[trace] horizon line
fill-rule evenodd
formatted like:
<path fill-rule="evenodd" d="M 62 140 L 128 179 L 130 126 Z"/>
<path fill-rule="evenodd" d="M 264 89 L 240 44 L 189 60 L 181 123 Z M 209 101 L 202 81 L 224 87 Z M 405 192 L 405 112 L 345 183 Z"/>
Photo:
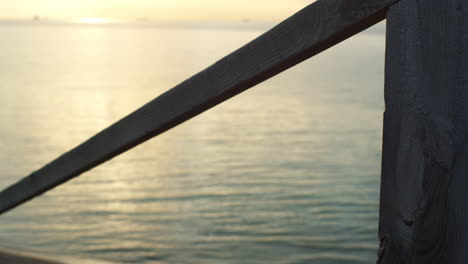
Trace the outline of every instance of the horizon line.
<path fill-rule="evenodd" d="M 135 19 L 120 20 L 103 18 L 92 18 L 70 19 L 51 19 L 47 18 L 37 19 L 13 18 L 0 18 L 0 25 L 22 26 L 72 26 L 95 27 L 140 27 L 144 28 L 159 27 L 172 27 L 176 28 L 180 27 L 197 28 L 213 28 L 236 29 L 251 29 L 266 30 L 275 26 L 280 22 L 277 21 L 262 21 L 240 20 L 231 21 L 207 20 L 153 20 L 137 18 Z"/>
<path fill-rule="evenodd" d="M 212 28 L 235 29 L 247 29 L 266 30 L 278 25 L 281 21 L 271 20 L 273 21 L 251 20 L 246 18 L 237 20 L 159 20 L 146 18 L 122 19 L 116 19 L 100 17 L 88 17 L 76 19 L 64 19 L 32 16 L 32 18 L 12 18 L 0 17 L 0 25 L 26 25 L 63 26 L 76 26 L 99 27 L 140 27 L 144 28 L 159 27 L 171 27 L 178 28 L 182 27 L 189 28 Z M 385 26 L 381 26 L 377 25 L 366 30 L 362 33 L 381 34 L 385 34 Z M 380 24 L 386 24 L 384 22 Z"/>

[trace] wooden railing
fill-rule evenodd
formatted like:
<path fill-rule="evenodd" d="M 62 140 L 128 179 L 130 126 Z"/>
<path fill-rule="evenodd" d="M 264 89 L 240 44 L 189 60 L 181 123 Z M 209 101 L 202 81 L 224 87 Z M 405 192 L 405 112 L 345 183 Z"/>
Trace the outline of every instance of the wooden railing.
<path fill-rule="evenodd" d="M 468 96 L 468 39 L 468 4 L 462 0 L 318 0 L 251 42 L 180 84 L 25 178 L 0 193 L 0 214 L 9 210 L 97 166 L 149 139 L 158 135 L 257 84 L 305 60 L 387 18 L 386 101 L 379 234 L 381 240 L 378 263 L 465 263 L 468 258 L 468 205 L 459 202 L 468 197 L 460 186 L 468 185 L 468 145 L 465 140 L 468 129 Z"/>

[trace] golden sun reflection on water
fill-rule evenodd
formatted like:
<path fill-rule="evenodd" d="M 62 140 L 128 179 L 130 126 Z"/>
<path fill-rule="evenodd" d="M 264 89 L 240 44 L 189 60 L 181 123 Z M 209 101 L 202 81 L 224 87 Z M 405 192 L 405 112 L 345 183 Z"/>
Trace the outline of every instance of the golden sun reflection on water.
<path fill-rule="evenodd" d="M 51 252 L 100 258 L 128 263 L 241 263 L 247 260 L 257 263 L 314 263 L 326 254 L 328 263 L 368 263 L 375 259 L 378 210 L 378 178 L 381 138 L 381 105 L 376 102 L 384 96 L 376 89 L 383 81 L 383 67 L 376 69 L 375 57 L 383 58 L 382 37 L 363 35 L 287 72 L 169 131 L 57 188 L 0 219 L 0 246 L 15 244 Z M 0 89 L 0 120 L 5 126 L 1 128 L 0 183 L 7 186 L 75 146 L 207 65 L 258 35 L 260 31 L 207 29 L 77 26 L 63 27 L 0 28 L 3 36 L 0 65 L 2 83 L 7 89 Z M 93 24 L 106 23 L 104 18 L 86 18 L 81 23 Z"/>
<path fill-rule="evenodd" d="M 81 18 L 76 22 L 83 24 L 103 24 L 112 22 L 110 20 L 106 18 L 96 17 L 91 17 L 87 18 Z"/>

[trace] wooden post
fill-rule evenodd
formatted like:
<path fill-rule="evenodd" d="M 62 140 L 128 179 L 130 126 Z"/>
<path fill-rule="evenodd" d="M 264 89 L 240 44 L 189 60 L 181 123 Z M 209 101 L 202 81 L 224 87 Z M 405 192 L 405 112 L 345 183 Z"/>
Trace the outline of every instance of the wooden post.
<path fill-rule="evenodd" d="M 387 15 L 387 37 L 384 132 L 379 235 L 381 241 L 378 263 L 391 264 L 419 264 L 468 263 L 468 83 L 468 2 L 464 0 L 402 0 L 391 7 Z"/>

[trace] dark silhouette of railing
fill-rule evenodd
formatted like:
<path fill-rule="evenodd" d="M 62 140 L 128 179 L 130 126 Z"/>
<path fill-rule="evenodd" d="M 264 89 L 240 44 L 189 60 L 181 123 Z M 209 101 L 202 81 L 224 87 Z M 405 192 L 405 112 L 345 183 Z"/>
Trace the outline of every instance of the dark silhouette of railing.
<path fill-rule="evenodd" d="M 468 3 L 464 0 L 318 0 L 284 21 L 266 33 L 165 93 L 30 175 L 0 193 L 0 214 L 5 212 L 65 182 L 98 165 L 244 91 L 387 18 L 386 91 L 386 110 L 384 124 L 384 140 L 379 232 L 380 242 L 378 263 L 464 263 L 468 258 L 468 207 L 462 202 L 468 195 L 460 186 L 468 186 L 468 136 L 468 89 Z"/>

